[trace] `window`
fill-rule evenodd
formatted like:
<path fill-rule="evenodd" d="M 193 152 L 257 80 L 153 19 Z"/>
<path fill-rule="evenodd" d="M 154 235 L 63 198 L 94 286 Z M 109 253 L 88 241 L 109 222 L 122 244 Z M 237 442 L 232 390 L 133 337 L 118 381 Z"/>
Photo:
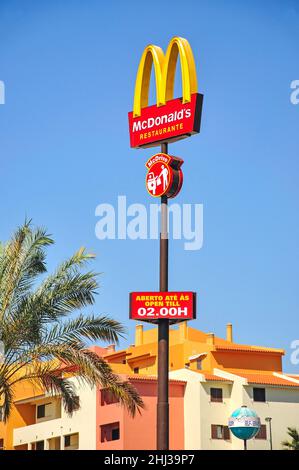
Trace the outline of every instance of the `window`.
<path fill-rule="evenodd" d="M 44 441 L 37 441 L 36 443 L 35 450 L 44 450 Z"/>
<path fill-rule="evenodd" d="M 115 397 L 111 391 L 107 389 L 103 389 L 102 391 L 101 389 L 101 406 L 109 405 L 112 404 L 117 403 L 119 402 L 119 398 Z"/>
<path fill-rule="evenodd" d="M 112 429 L 111 436 L 112 440 L 111 438 L 112 441 L 117 440 L 119 440 L 120 436 L 120 433 L 119 428 L 114 428 L 116 429 Z"/>
<path fill-rule="evenodd" d="M 44 418 L 45 416 L 45 411 L 46 405 L 40 405 L 38 406 L 37 407 L 37 419 Z"/>
<path fill-rule="evenodd" d="M 223 392 L 222 388 L 211 388 L 210 391 L 211 402 L 223 402 Z"/>
<path fill-rule="evenodd" d="M 267 432 L 266 425 L 264 424 L 262 424 L 259 431 L 256 435 L 255 438 L 258 439 L 262 439 L 266 440 L 267 438 Z"/>
<path fill-rule="evenodd" d="M 202 361 L 201 359 L 197 359 L 196 364 L 197 370 L 202 370 Z"/>
<path fill-rule="evenodd" d="M 0 439 L 0 450 L 4 450 L 4 439 Z"/>
<path fill-rule="evenodd" d="M 73 434 L 67 435 L 64 436 L 64 446 L 65 450 L 78 449 L 79 443 L 79 434 L 77 433 Z"/>
<path fill-rule="evenodd" d="M 120 429 L 119 422 L 115 422 L 117 423 L 112 423 L 100 426 L 101 434 L 101 442 L 106 442 L 110 441 L 119 440 L 120 438 Z"/>
<path fill-rule="evenodd" d="M 266 402 L 266 393 L 265 388 L 253 388 L 253 400 L 257 402 Z"/>
<path fill-rule="evenodd" d="M 45 418 L 50 416 L 51 414 L 51 403 L 44 403 L 46 404 L 38 405 L 37 408 L 37 419 Z"/>
<path fill-rule="evenodd" d="M 230 431 L 228 426 L 224 426 L 223 429 L 223 439 L 226 440 L 230 440 Z"/>
<path fill-rule="evenodd" d="M 133 370 L 134 374 L 138 374 L 139 372 L 139 367 L 135 367 Z"/>
<path fill-rule="evenodd" d="M 228 426 L 218 425 L 213 425 L 212 423 L 211 428 L 211 438 L 214 439 L 220 439 L 229 440 L 230 438 L 230 432 Z"/>

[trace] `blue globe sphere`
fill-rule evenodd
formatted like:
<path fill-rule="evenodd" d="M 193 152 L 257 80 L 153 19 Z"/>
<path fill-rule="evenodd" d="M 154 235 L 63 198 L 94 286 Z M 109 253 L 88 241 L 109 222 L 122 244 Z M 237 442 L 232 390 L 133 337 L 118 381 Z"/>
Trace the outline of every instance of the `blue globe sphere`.
<path fill-rule="evenodd" d="M 228 422 L 228 426 L 235 437 L 243 440 L 247 440 L 253 438 L 258 432 L 260 428 L 260 420 L 255 411 L 250 409 L 245 406 L 243 406 L 235 410 L 230 417 Z"/>

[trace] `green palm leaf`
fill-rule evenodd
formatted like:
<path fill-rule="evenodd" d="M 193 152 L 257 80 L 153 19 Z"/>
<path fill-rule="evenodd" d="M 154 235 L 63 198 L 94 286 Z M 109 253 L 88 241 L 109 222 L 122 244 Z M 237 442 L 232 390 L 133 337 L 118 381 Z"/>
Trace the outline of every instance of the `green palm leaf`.
<path fill-rule="evenodd" d="M 299 450 L 299 433 L 297 429 L 292 427 L 288 427 L 287 429 L 287 433 L 291 439 L 290 441 L 286 440 L 282 441 L 282 445 L 285 450 Z"/>
<path fill-rule="evenodd" d="M 98 287 L 97 274 L 91 271 L 82 271 L 94 255 L 87 253 L 84 248 L 79 249 L 72 257 L 60 264 L 54 273 L 49 275 L 38 285 L 38 276 L 46 271 L 46 248 L 54 242 L 42 228 L 32 228 L 31 221 L 27 221 L 16 232 L 8 243 L 0 245 L 0 339 L 4 347 L 4 354 L 0 361 L 0 402 L 5 420 L 9 417 L 14 399 L 15 388 L 18 382 L 30 381 L 36 386 L 42 387 L 47 393 L 61 396 L 67 413 L 72 414 L 79 406 L 77 394 L 71 381 L 63 377 L 62 368 L 72 366 L 79 381 L 91 386 L 99 385 L 110 390 L 127 409 L 132 416 L 143 407 L 143 403 L 137 392 L 130 382 L 122 380 L 114 374 L 106 361 L 88 349 L 90 342 L 101 341 L 117 343 L 124 335 L 125 331 L 122 325 L 108 316 L 82 315 L 72 316 L 75 312 L 93 304 Z"/>

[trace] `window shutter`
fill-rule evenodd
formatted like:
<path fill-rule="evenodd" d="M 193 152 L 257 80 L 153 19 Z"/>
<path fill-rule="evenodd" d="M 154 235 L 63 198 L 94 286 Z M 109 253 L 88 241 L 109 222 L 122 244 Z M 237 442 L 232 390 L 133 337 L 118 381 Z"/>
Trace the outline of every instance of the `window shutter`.
<path fill-rule="evenodd" d="M 226 440 L 230 440 L 230 431 L 228 427 L 229 426 L 224 426 L 223 429 L 223 439 Z"/>
<path fill-rule="evenodd" d="M 255 437 L 257 439 L 267 439 L 267 432 L 266 425 L 264 424 L 262 424 L 259 431 Z"/>
<path fill-rule="evenodd" d="M 217 425 L 212 424 L 211 427 L 211 438 L 213 439 L 217 439 Z"/>
<path fill-rule="evenodd" d="M 266 425 L 264 424 L 262 425 L 261 426 L 261 430 L 260 428 L 261 435 L 262 437 L 260 438 L 264 439 L 268 438 L 267 437 Z"/>

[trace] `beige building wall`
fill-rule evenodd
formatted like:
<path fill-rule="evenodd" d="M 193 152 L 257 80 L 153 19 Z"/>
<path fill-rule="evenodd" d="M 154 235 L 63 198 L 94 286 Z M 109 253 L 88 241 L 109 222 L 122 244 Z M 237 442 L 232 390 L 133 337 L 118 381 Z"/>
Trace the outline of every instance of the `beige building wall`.
<path fill-rule="evenodd" d="M 271 417 L 273 450 L 278 450 L 282 449 L 281 443 L 283 440 L 288 439 L 287 432 L 287 427 L 299 427 L 299 390 L 290 388 L 266 387 L 266 402 L 253 402 L 253 386 L 249 385 L 244 387 L 245 391 L 246 400 L 245 404 L 255 410 L 260 418 L 262 424 L 267 424 L 267 437 L 269 440 L 269 426 L 264 419 L 267 417 Z M 255 439 L 249 443 L 250 448 L 258 449 L 269 449 L 270 444 L 269 441 Z"/>
<path fill-rule="evenodd" d="M 13 435 L 13 445 L 18 446 L 26 444 L 31 448 L 31 443 L 39 441 L 45 441 L 45 449 L 53 449 L 58 447 L 58 439 L 60 439 L 60 448 L 64 449 L 64 436 L 78 433 L 78 450 L 96 450 L 96 389 L 80 384 L 76 378 L 69 379 L 74 382 L 80 397 L 80 409 L 74 413 L 71 418 L 67 415 L 62 404 L 59 405 L 60 409 L 59 412 L 60 418 L 53 418 L 53 415 L 58 412 L 54 404 L 61 401 L 55 398 L 53 399 L 52 413 L 49 419 L 43 418 L 32 425 L 15 429 Z M 47 403 L 51 402 L 51 397 L 42 400 Z M 75 442 L 77 438 L 72 439 Z"/>
<path fill-rule="evenodd" d="M 217 376 L 222 377 L 228 380 L 231 380 L 232 384 L 230 390 L 230 399 L 228 402 L 227 407 L 225 411 L 226 415 L 226 424 L 230 415 L 238 408 L 243 405 L 247 405 L 244 387 L 247 381 L 243 378 L 231 373 L 223 371 L 222 369 L 214 369 L 214 372 Z M 245 447 L 243 441 L 237 438 L 231 433 L 231 441 L 230 450 L 241 450 Z"/>
<path fill-rule="evenodd" d="M 243 441 L 235 437 L 230 432 L 230 440 L 211 439 L 211 424 L 227 425 L 229 417 L 233 411 L 244 404 L 257 412 L 262 424 L 267 424 L 267 439 L 253 439 L 248 441 L 247 446 L 249 450 L 270 450 L 270 444 L 269 425 L 265 422 L 266 417 L 272 417 L 272 435 L 273 449 L 278 450 L 282 449 L 281 441 L 287 438 L 287 427 L 299 427 L 299 392 L 298 388 L 256 385 L 248 384 L 246 379 L 219 369 L 214 369 L 214 374 L 232 381 L 232 383 L 212 381 L 206 381 L 203 374 L 186 369 L 170 372 L 170 378 L 185 380 L 187 383 L 186 387 L 184 404 L 185 450 L 192 450 L 200 449 L 207 450 L 234 450 L 243 449 Z M 210 387 L 218 387 L 223 389 L 223 403 L 210 402 Z M 261 387 L 266 389 L 266 402 L 253 402 L 253 387 Z"/>
<path fill-rule="evenodd" d="M 201 421 L 200 392 L 200 382 L 201 376 L 198 374 L 188 369 L 183 369 L 175 371 L 169 373 L 170 378 L 179 380 L 183 380 L 187 382 L 186 384 L 184 400 L 184 425 L 185 447 L 186 450 L 199 449 L 201 445 L 201 427 L 200 425 Z"/>
<path fill-rule="evenodd" d="M 188 369 L 182 369 L 170 373 L 170 377 L 174 379 L 185 380 L 187 383 L 185 391 L 184 408 L 185 449 L 190 450 L 203 449 L 210 450 L 231 449 L 231 441 L 216 440 L 211 438 L 211 425 L 215 424 L 227 426 L 227 411 L 230 405 L 231 384 L 223 382 L 206 382 L 203 374 L 198 373 Z M 222 388 L 224 401 L 221 403 L 211 403 L 210 398 L 210 387 Z"/>
<path fill-rule="evenodd" d="M 201 421 L 201 449 L 216 450 L 231 450 L 231 440 L 212 439 L 211 434 L 211 425 L 213 424 L 227 426 L 227 411 L 230 405 L 231 385 L 223 382 L 212 381 L 214 382 L 200 382 L 200 404 L 202 420 Z M 213 388 L 222 388 L 223 392 L 223 402 L 210 402 L 210 389 Z"/>

